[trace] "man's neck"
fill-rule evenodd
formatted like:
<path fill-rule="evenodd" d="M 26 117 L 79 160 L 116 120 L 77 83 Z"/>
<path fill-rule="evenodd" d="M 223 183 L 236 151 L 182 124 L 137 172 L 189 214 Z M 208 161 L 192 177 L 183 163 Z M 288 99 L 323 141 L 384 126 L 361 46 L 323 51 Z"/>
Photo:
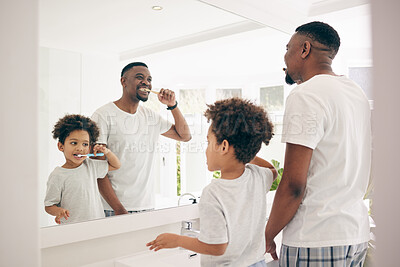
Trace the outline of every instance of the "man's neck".
<path fill-rule="evenodd" d="M 120 109 L 126 112 L 131 114 L 135 114 L 137 110 L 139 105 L 139 101 L 135 102 L 128 100 L 127 100 L 122 97 L 121 98 L 113 103 Z"/>

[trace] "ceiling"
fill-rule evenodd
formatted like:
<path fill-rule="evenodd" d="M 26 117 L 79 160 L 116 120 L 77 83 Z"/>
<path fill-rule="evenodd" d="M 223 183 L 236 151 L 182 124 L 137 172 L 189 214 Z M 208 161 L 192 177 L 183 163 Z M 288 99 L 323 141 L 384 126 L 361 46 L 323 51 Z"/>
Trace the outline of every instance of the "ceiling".
<path fill-rule="evenodd" d="M 39 0 L 39 38 L 41 46 L 82 52 L 118 54 L 121 59 L 148 54 L 173 48 L 263 27 L 267 25 L 280 31 L 290 33 L 296 25 L 303 22 L 309 17 L 367 3 L 368 0 L 237 0 L 233 1 L 228 0 L 138 0 Z M 163 6 L 162 10 L 156 11 L 151 8 L 156 5 Z"/>

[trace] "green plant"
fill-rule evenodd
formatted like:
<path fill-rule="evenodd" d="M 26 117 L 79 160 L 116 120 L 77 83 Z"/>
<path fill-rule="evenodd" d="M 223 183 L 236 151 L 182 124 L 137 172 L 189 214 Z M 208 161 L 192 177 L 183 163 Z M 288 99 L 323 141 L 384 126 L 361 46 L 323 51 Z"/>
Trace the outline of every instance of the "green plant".
<path fill-rule="evenodd" d="M 270 191 L 272 191 L 276 190 L 281 180 L 283 172 L 283 168 L 280 167 L 280 162 L 276 160 L 272 159 L 271 161 L 273 166 L 274 166 L 278 173 L 278 175 L 276 179 L 274 181 L 270 189 Z"/>
<path fill-rule="evenodd" d="M 221 177 L 221 171 L 214 171 L 213 174 L 213 178 L 218 179 Z"/>

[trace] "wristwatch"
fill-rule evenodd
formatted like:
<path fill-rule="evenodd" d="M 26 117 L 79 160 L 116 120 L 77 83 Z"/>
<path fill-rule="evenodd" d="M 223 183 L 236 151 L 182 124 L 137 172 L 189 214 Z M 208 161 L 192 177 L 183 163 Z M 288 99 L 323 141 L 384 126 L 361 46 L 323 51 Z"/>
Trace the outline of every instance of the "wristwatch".
<path fill-rule="evenodd" d="M 176 108 L 178 104 L 177 100 L 175 104 L 175 105 L 168 107 L 167 106 L 167 110 L 172 110 Z"/>

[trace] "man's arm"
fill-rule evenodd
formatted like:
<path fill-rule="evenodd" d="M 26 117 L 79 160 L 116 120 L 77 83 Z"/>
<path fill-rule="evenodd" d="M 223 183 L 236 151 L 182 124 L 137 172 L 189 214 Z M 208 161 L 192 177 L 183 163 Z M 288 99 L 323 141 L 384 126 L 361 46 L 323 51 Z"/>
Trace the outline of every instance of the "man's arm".
<path fill-rule="evenodd" d="M 111 207 L 114 211 L 115 215 L 126 214 L 128 213 L 117 197 L 113 189 L 110 181 L 108 175 L 101 179 L 97 179 L 99 190 L 102 196 Z"/>
<path fill-rule="evenodd" d="M 185 119 L 183 115 L 177 106 L 177 102 L 175 97 L 175 93 L 171 90 L 162 88 L 159 92 L 158 97 L 159 101 L 169 107 L 175 107 L 171 110 L 172 116 L 173 114 L 175 124 L 166 132 L 161 135 L 178 141 L 182 141 L 186 142 L 191 140 L 191 136 L 189 128 Z"/>
<path fill-rule="evenodd" d="M 277 259 L 275 242 L 274 241 L 275 236 L 289 223 L 294 216 L 303 198 L 307 181 L 307 175 L 313 151 L 312 149 L 304 146 L 287 143 L 286 147 L 284 169 L 281 181 L 276 192 L 273 205 L 265 231 L 266 245 L 266 252 L 270 253 L 274 259 Z"/>
<path fill-rule="evenodd" d="M 262 167 L 268 168 L 272 171 L 273 175 L 273 179 L 275 180 L 278 174 L 275 168 L 272 164 L 265 160 L 261 158 L 256 156 L 256 157 L 248 163 L 253 164 Z"/>
<path fill-rule="evenodd" d="M 177 107 L 170 111 L 171 112 L 174 118 L 175 124 L 166 132 L 162 134 L 164 136 L 175 140 L 180 141 L 186 142 L 191 140 L 191 134 L 189 128 L 185 119 L 178 107 Z"/>
<path fill-rule="evenodd" d="M 181 247 L 201 254 L 219 256 L 224 254 L 227 247 L 228 243 L 218 244 L 208 244 L 200 241 L 196 238 L 174 234 L 165 233 L 160 235 L 154 240 L 146 244 L 150 250 L 154 249 L 156 251 L 166 248 L 172 248 Z"/>

